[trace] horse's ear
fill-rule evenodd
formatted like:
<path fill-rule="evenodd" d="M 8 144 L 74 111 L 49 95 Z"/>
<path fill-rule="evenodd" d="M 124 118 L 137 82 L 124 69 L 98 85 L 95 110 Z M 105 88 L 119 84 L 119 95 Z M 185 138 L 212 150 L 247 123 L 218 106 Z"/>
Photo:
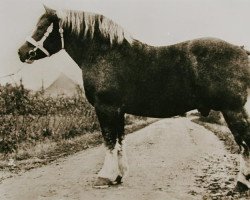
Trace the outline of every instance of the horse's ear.
<path fill-rule="evenodd" d="M 53 14 L 51 15 L 56 14 L 56 10 L 50 8 L 45 5 L 43 5 L 45 10 L 47 14 Z"/>

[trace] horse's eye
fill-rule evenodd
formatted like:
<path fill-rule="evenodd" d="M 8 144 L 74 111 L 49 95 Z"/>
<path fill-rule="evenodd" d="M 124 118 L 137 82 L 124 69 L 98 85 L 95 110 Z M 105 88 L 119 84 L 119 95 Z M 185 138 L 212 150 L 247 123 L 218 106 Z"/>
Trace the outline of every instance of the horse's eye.
<path fill-rule="evenodd" d="M 43 26 L 37 26 L 37 29 L 43 29 Z"/>

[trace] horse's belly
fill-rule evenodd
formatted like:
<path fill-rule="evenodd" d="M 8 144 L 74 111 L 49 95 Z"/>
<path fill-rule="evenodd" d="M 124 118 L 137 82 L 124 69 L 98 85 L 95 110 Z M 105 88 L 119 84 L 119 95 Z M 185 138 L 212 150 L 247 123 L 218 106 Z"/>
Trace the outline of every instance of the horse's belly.
<path fill-rule="evenodd" d="M 134 115 L 147 117 L 158 118 L 164 118 L 173 117 L 179 115 L 183 115 L 187 112 L 195 109 L 196 108 L 193 108 L 182 110 L 178 112 L 175 111 L 175 112 L 170 111 L 172 112 L 166 111 L 167 112 L 157 111 L 148 111 L 148 112 L 144 110 L 145 111 L 131 110 L 125 111 L 125 113 Z"/>
<path fill-rule="evenodd" d="M 124 110 L 126 113 L 140 116 L 153 117 L 161 118 L 168 117 L 172 117 L 178 115 L 182 115 L 186 112 L 197 108 L 195 99 L 183 97 L 182 99 L 181 96 L 175 98 L 173 97 L 167 98 L 153 97 L 155 98 L 144 96 L 145 97 L 140 99 L 142 100 L 136 99 L 132 101 L 131 100 L 124 105 Z"/>

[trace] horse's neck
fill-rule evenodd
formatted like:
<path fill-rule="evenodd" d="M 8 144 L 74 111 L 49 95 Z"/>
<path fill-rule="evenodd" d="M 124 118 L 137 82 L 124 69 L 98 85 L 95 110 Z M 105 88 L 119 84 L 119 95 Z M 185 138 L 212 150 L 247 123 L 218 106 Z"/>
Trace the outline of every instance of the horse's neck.
<path fill-rule="evenodd" d="M 99 57 L 103 57 L 112 51 L 112 52 L 116 51 L 120 54 L 123 54 L 123 57 L 132 56 L 147 57 L 149 52 L 155 48 L 153 47 L 148 45 L 140 42 L 141 41 L 136 40 L 131 44 L 126 43 L 120 45 L 123 45 L 123 48 L 119 48 L 119 45 L 114 45 L 116 44 L 111 45 L 105 41 L 103 41 L 99 38 L 88 39 L 84 39 L 78 36 L 71 32 L 69 32 L 65 37 L 65 49 L 66 51 L 69 55 L 78 65 L 81 69 L 84 66 L 89 66 L 96 62 Z"/>
<path fill-rule="evenodd" d="M 83 58 L 84 54 L 85 54 L 83 41 L 80 40 L 82 39 L 69 31 L 65 31 L 64 41 L 65 45 L 65 50 L 74 61 L 80 66 L 83 61 Z"/>
<path fill-rule="evenodd" d="M 99 54 L 104 53 L 101 51 L 103 51 L 105 44 L 99 41 L 98 42 L 94 39 L 88 39 L 81 37 L 80 37 L 75 34 L 74 33 L 65 31 L 65 49 L 66 51 L 69 55 L 78 65 L 80 67 L 85 64 L 95 60 L 95 58 L 99 56 Z"/>

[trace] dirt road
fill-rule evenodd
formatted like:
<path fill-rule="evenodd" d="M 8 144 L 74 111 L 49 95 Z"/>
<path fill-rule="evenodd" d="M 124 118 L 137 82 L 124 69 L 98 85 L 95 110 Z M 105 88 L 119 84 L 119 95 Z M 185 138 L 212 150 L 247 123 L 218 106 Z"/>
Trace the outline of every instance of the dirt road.
<path fill-rule="evenodd" d="M 47 166 L 29 171 L 19 176 L 4 180 L 0 185 L 0 200 L 70 200 L 74 199 L 89 200 L 150 200 L 199 199 L 219 199 L 223 196 L 226 197 L 226 193 L 234 186 L 234 181 L 237 170 L 237 155 L 229 154 L 225 149 L 222 143 L 214 134 L 202 127 L 192 122 L 187 118 L 173 118 L 159 121 L 141 130 L 127 136 L 127 151 L 130 168 L 129 176 L 125 179 L 122 185 L 105 189 L 96 189 L 92 188 L 97 173 L 101 167 L 104 157 L 103 147 L 92 148 L 74 155 L 57 161 Z"/>

